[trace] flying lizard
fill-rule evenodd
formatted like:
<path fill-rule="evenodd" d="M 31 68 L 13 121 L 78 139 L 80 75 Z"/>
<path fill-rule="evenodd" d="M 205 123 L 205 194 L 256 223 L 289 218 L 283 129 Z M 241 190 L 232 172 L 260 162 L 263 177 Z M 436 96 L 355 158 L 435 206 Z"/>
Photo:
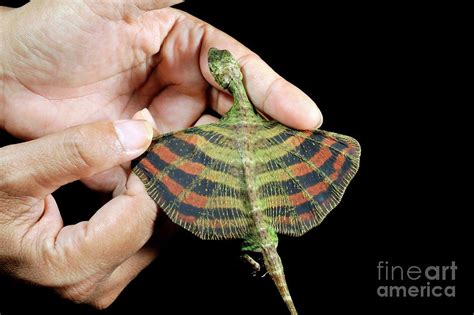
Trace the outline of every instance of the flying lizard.
<path fill-rule="evenodd" d="M 158 136 L 133 168 L 146 187 L 148 193 L 170 218 L 174 222 L 202 239 L 243 239 L 242 248 L 245 258 L 255 269 L 260 269 L 259 265 L 249 254 L 256 252 L 262 254 L 265 267 L 276 285 L 291 314 L 297 314 L 285 278 L 282 262 L 277 252 L 278 237 L 277 233 L 294 236 L 300 236 L 319 224 L 341 199 L 346 187 L 357 171 L 359 163 L 360 147 L 357 141 L 350 137 L 321 130 L 299 131 L 266 119 L 257 112 L 248 97 L 243 82 L 243 76 L 238 63 L 229 51 L 210 48 L 208 55 L 209 69 L 217 83 L 232 94 L 234 101 L 232 108 L 216 123 L 191 128 Z"/>

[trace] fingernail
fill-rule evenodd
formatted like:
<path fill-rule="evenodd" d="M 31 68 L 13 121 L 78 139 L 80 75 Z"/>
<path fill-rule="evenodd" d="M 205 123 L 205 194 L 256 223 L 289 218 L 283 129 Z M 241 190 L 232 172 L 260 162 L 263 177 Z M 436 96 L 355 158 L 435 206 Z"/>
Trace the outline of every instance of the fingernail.
<path fill-rule="evenodd" d="M 139 111 L 131 118 L 134 119 L 138 119 L 147 121 L 151 126 L 153 129 L 153 137 L 155 137 L 159 136 L 160 133 L 159 132 L 154 119 L 151 114 L 147 108 L 145 108 L 140 111 Z"/>
<path fill-rule="evenodd" d="M 323 123 L 323 116 L 320 110 L 316 107 L 315 113 L 313 114 L 315 117 L 315 121 L 317 121 L 315 128 L 316 129 L 320 127 Z"/>
<path fill-rule="evenodd" d="M 143 120 L 122 120 L 114 122 L 114 124 L 118 138 L 121 144 L 125 151 L 133 151 L 146 149 L 150 142 L 153 136 L 153 129 L 150 124 Z"/>

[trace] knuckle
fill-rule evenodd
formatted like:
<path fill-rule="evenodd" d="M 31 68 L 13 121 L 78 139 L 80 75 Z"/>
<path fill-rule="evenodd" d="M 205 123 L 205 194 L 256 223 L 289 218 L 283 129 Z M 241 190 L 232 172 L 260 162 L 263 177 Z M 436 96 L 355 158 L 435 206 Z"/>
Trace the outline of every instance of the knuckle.
<path fill-rule="evenodd" d="M 257 62 L 262 62 L 262 60 L 260 56 L 254 52 L 251 51 L 249 52 L 238 59 L 238 62 L 241 67 L 245 69 L 248 66 L 246 65 L 251 65 Z"/>
<path fill-rule="evenodd" d="M 97 286 L 95 283 L 87 282 L 80 283 L 56 289 L 57 293 L 63 298 L 73 302 L 77 304 L 91 304 L 91 297 L 95 291 Z"/>
<path fill-rule="evenodd" d="M 67 161 L 72 167 L 73 171 L 75 168 L 78 172 L 86 168 L 91 168 L 93 164 L 93 160 L 89 153 L 83 132 L 80 131 L 71 136 L 65 136 L 62 143 Z"/>
<path fill-rule="evenodd" d="M 18 178 L 19 180 L 18 171 L 18 165 L 16 161 L 15 151 L 16 147 L 15 145 L 11 145 L 0 148 L 0 171 L 1 169 L 0 178 L 0 198 L 1 196 L 1 192 L 8 192 L 13 190 L 11 189 L 18 185 Z"/>
<path fill-rule="evenodd" d="M 89 295 L 84 293 L 84 292 L 69 288 L 62 288 L 56 290 L 59 295 L 64 299 L 65 299 L 77 304 L 81 304 L 86 302 Z"/>
<path fill-rule="evenodd" d="M 26 197 L 19 197 L 8 193 L 4 191 L 0 188 L 0 224 L 5 225 L 18 224 L 18 218 L 25 215 L 32 206 L 32 202 Z"/>
<path fill-rule="evenodd" d="M 103 310 L 107 308 L 115 301 L 116 297 L 117 296 L 102 296 L 104 297 L 97 298 L 87 303 L 91 306 L 99 310 Z"/>
<path fill-rule="evenodd" d="M 141 227 L 146 226 L 153 226 L 156 222 L 158 209 L 156 203 L 147 195 L 142 196 L 144 197 L 136 197 L 134 201 L 134 204 L 135 202 L 137 208 L 141 208 L 141 210 L 139 214 L 141 220 L 138 220 L 142 223 L 140 225 Z"/>

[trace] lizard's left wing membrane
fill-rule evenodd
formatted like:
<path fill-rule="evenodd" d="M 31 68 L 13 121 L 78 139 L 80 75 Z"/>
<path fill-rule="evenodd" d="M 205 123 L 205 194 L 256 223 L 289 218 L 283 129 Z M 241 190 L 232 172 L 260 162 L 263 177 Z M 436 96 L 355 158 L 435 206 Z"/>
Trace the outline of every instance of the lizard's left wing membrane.
<path fill-rule="evenodd" d="M 278 233 L 297 236 L 301 235 L 320 223 L 331 210 L 339 203 L 346 188 L 358 169 L 360 154 L 360 147 L 358 142 L 350 137 L 320 130 L 310 131 L 297 131 L 286 127 L 276 122 L 267 122 L 257 134 L 255 147 L 259 148 L 255 152 L 259 162 L 258 173 L 256 180 L 260 205 L 269 221 Z"/>

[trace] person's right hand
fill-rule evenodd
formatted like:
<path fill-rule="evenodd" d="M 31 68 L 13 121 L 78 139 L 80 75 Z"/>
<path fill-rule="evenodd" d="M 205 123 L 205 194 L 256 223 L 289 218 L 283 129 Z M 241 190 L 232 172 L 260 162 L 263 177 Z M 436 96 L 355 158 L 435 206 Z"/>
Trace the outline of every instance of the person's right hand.
<path fill-rule="evenodd" d="M 113 122 L 102 122 L 78 126 L 31 141 L 0 148 L 0 271 L 35 284 L 54 288 L 63 296 L 76 302 L 88 303 L 100 308 L 108 306 L 137 274 L 151 262 L 156 255 L 156 247 L 143 247 L 152 234 L 157 213 L 157 205 L 147 194 L 139 178 L 123 168 L 124 180 L 115 188 L 114 198 L 97 211 L 89 221 L 64 227 L 59 209 L 51 193 L 59 187 L 75 180 L 85 178 L 129 161 L 144 152 L 151 142 L 152 132 L 150 124 L 142 120 L 126 120 Z"/>
<path fill-rule="evenodd" d="M 209 48 L 214 47 L 231 51 L 241 64 L 247 91 L 251 100 L 260 111 L 284 124 L 297 129 L 311 129 L 322 125 L 322 115 L 313 101 L 300 90 L 282 78 L 255 54 L 223 32 L 200 20 L 181 11 L 165 7 L 180 0 L 49 1 L 35 0 L 20 8 L 0 13 L 0 128 L 21 139 L 32 139 L 76 125 L 103 120 L 130 119 L 139 109 L 148 108 L 160 133 L 184 129 L 196 123 L 212 123 L 216 118 L 203 114 L 208 105 L 222 116 L 232 104 L 232 97 L 220 88 L 209 72 L 207 59 Z M 119 176 L 115 167 L 108 172 L 85 181 L 90 188 L 109 192 Z"/>
<path fill-rule="evenodd" d="M 0 23 L 0 127 L 20 139 L 33 139 L 71 126 L 104 120 L 130 119 L 139 109 L 148 108 L 155 120 L 158 130 L 162 133 L 187 128 L 200 119 L 208 105 L 220 114 L 225 113 L 232 103 L 231 97 L 215 83 L 208 69 L 207 60 L 209 48 L 214 47 L 231 51 L 241 64 L 249 97 L 258 109 L 274 119 L 296 129 L 308 129 L 318 127 L 322 122 L 321 114 L 313 101 L 301 91 L 278 75 L 254 53 L 221 31 L 202 21 L 181 11 L 165 7 L 181 0 L 48 1 L 35 0 L 20 8 L 1 12 Z"/>

